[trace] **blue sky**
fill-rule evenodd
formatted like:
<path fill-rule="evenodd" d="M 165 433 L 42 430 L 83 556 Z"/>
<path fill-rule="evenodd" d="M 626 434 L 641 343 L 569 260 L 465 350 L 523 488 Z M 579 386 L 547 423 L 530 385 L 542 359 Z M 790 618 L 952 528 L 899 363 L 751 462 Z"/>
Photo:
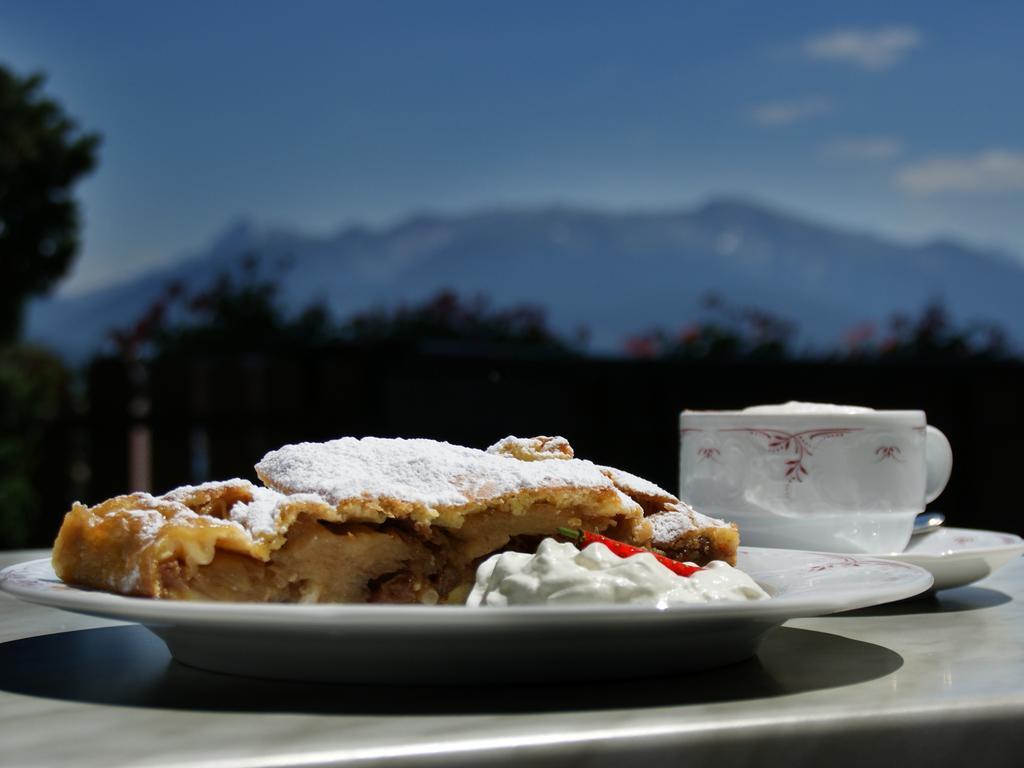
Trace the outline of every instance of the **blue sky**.
<path fill-rule="evenodd" d="M 1013 2 L 541 2 L 215 2 L 138 3 L 106 1 L 0 0 L 0 62 L 24 73 L 40 69 L 50 75 L 47 88 L 86 127 L 104 134 L 100 169 L 80 187 L 86 220 L 84 252 L 63 291 L 83 290 L 201 249 L 236 218 L 324 233 L 353 222 L 387 224 L 415 211 L 459 212 L 492 205 L 575 204 L 617 208 L 692 206 L 719 194 L 746 196 L 834 223 L 908 239 L 950 235 L 1024 256 L 1024 45 L 1024 4 Z"/>

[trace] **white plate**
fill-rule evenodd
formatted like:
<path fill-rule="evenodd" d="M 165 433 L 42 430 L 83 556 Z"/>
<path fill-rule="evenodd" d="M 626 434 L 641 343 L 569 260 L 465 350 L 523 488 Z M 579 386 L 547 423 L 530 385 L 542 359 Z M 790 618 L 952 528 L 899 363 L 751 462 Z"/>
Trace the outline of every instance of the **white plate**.
<path fill-rule="evenodd" d="M 130 598 L 63 585 L 45 559 L 12 566 L 0 572 L 0 588 L 28 601 L 102 617 L 140 622 L 162 638 L 178 661 L 207 670 L 274 678 L 367 683 L 445 683 L 583 679 L 659 675 L 732 663 L 753 656 L 765 632 L 790 618 L 814 616 L 875 605 L 920 594 L 932 585 L 930 573 L 913 565 L 874 558 L 773 549 L 741 548 L 737 564 L 774 596 L 770 600 L 677 606 L 662 610 L 643 606 L 537 606 L 498 608 L 469 608 L 462 606 L 329 605 L 211 603 Z"/>
<path fill-rule="evenodd" d="M 986 577 L 996 570 L 1024 553 L 1024 539 L 1013 534 L 990 531 L 945 527 L 940 527 L 931 532 L 912 537 L 906 549 L 901 553 L 879 556 L 890 560 L 914 564 L 926 569 L 934 576 L 934 591 L 966 585 Z"/>

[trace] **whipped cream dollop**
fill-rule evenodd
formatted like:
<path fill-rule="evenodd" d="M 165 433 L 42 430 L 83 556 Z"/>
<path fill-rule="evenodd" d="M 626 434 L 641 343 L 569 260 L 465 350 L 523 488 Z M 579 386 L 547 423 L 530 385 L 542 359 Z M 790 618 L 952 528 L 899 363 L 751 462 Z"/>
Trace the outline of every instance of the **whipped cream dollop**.
<path fill-rule="evenodd" d="M 714 561 L 689 577 L 677 575 L 648 553 L 619 557 L 602 544 L 594 543 L 581 550 L 572 544 L 545 538 L 534 554 L 507 552 L 492 556 L 479 566 L 474 587 L 467 600 L 468 606 L 501 606 L 547 604 L 641 604 L 662 608 L 676 604 L 768 599 L 768 594 L 746 574 L 722 561 Z"/>
<path fill-rule="evenodd" d="M 841 405 L 826 403 L 816 403 L 793 401 L 789 401 L 785 403 L 752 406 L 742 409 L 741 413 L 764 414 L 768 415 L 781 414 L 853 414 L 874 412 L 873 408 L 849 405 Z"/>

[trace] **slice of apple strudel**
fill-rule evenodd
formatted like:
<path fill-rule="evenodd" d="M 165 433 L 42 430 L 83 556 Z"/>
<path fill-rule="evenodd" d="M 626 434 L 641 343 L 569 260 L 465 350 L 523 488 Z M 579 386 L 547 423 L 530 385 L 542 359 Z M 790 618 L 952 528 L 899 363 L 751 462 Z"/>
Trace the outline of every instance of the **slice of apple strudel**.
<path fill-rule="evenodd" d="M 461 603 L 472 584 L 477 564 L 492 553 L 508 549 L 529 550 L 560 527 L 586 528 L 638 545 L 650 544 L 657 516 L 670 513 L 674 498 L 639 478 L 574 458 L 565 440 L 544 438 L 516 441 L 516 446 L 548 447 L 535 453 L 558 457 L 517 455 L 497 447 L 488 452 L 427 440 L 344 438 L 328 442 L 290 445 L 267 454 L 255 468 L 266 488 L 240 479 L 180 488 L 160 496 L 139 493 L 116 497 L 91 508 L 77 503 L 66 517 L 55 544 L 53 560 L 56 573 L 68 583 L 137 596 L 228 601 Z"/>

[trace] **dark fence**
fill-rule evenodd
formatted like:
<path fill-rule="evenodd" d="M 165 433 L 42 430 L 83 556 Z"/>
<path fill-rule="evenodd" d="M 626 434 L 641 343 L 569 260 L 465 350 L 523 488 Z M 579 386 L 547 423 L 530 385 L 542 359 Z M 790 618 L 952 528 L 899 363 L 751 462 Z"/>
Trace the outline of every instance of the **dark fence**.
<path fill-rule="evenodd" d="M 674 490 L 677 484 L 678 414 L 684 408 L 732 408 L 791 399 L 860 404 L 881 408 L 921 408 L 950 439 L 955 451 L 954 473 L 946 491 L 933 505 L 957 525 L 1023 532 L 1015 493 L 1020 451 L 1016 442 L 1024 433 L 1024 366 L 999 364 L 934 366 L 800 363 L 704 363 L 384 350 L 359 348 L 295 358 L 217 358 L 151 366 L 147 372 L 110 361 L 93 366 L 88 377 L 85 410 L 57 426 L 49 447 L 46 498 L 52 512 L 33 526 L 34 544 L 48 544 L 72 496 L 91 503 L 147 483 L 157 493 L 184 483 L 237 476 L 254 478 L 252 466 L 266 451 L 289 442 L 327 439 L 343 435 L 418 436 L 483 447 L 505 435 L 564 434 L 579 455 L 635 472 Z"/>

